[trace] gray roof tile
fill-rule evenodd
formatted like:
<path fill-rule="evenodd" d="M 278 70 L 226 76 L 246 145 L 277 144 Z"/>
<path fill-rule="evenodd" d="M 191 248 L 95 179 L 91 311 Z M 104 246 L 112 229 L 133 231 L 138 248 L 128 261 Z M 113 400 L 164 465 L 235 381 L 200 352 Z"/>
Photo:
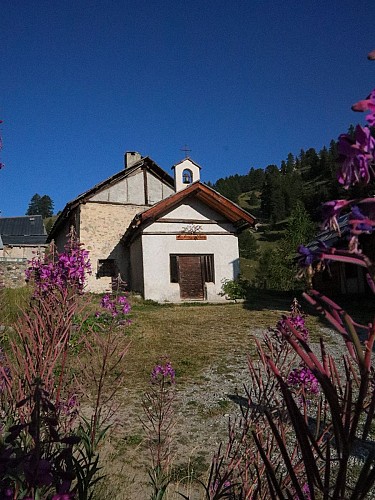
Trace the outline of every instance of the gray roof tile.
<path fill-rule="evenodd" d="M 0 238 L 4 245 L 37 245 L 46 243 L 47 236 L 42 217 L 41 215 L 36 215 L 32 216 L 12 217 L 0 217 Z"/>

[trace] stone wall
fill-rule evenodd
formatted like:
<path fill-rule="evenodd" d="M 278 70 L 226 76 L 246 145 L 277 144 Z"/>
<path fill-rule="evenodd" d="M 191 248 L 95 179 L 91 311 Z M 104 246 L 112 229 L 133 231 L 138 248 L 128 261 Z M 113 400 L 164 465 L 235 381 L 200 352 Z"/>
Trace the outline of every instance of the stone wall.
<path fill-rule="evenodd" d="M 27 260 L 14 260 L 11 259 L 7 260 L 0 261 L 0 288 L 16 288 L 21 287 L 25 285 L 25 272 L 27 265 Z"/>
<path fill-rule="evenodd" d="M 124 281 L 128 281 L 129 277 L 128 275 L 129 257 L 124 246 L 119 242 L 136 214 L 143 211 L 148 207 L 137 205 L 125 205 L 95 202 L 97 203 L 88 202 L 80 206 L 80 240 L 83 244 L 85 249 L 89 251 L 89 255 L 92 267 L 92 275 L 88 276 L 87 285 L 87 290 L 93 292 L 99 292 L 110 291 L 112 287 L 110 277 L 98 277 L 98 264 L 99 260 L 112 259 L 116 261 L 117 269 Z"/>

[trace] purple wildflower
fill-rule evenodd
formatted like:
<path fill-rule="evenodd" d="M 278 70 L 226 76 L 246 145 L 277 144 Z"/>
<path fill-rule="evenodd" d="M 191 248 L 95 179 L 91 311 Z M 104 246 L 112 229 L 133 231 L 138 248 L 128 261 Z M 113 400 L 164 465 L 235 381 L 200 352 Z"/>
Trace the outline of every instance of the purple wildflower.
<path fill-rule="evenodd" d="M 375 88 L 367 97 L 367 98 L 356 103 L 352 106 L 352 110 L 355 111 L 361 112 L 366 111 L 370 111 L 370 113 L 366 116 L 366 120 L 369 124 L 370 126 L 374 126 L 375 124 Z"/>
<path fill-rule="evenodd" d="M 303 495 L 301 498 L 299 495 L 295 494 L 293 498 L 293 500 L 311 500 L 311 496 L 310 489 L 308 483 L 305 483 L 302 487 L 302 491 Z"/>
<path fill-rule="evenodd" d="M 374 228 L 373 227 L 373 221 L 365 216 L 361 211 L 358 206 L 352 206 L 351 213 L 349 217 L 349 221 L 351 228 L 351 233 L 357 235 L 362 233 L 366 233 L 368 234 L 372 232 Z"/>
<path fill-rule="evenodd" d="M 367 184 L 370 180 L 372 169 L 371 164 L 374 158 L 373 154 L 375 146 L 375 142 L 368 127 L 363 128 L 358 124 L 355 130 L 355 136 L 354 140 L 346 134 L 339 135 L 338 149 L 340 166 L 338 172 L 338 181 L 346 188 L 357 183 L 363 183 Z"/>
<path fill-rule="evenodd" d="M 101 300 L 101 307 L 109 311 L 112 317 L 117 317 L 121 313 L 125 315 L 129 313 L 131 308 L 127 296 L 120 296 L 116 299 L 112 300 L 109 294 L 105 294 Z M 96 312 L 96 317 L 100 316 L 100 314 Z"/>
<path fill-rule="evenodd" d="M 174 370 L 170 361 L 168 361 L 163 364 L 159 364 L 154 367 L 151 373 L 151 381 L 152 383 L 159 382 L 162 378 L 162 380 L 167 381 L 173 384 L 175 383 L 175 370 Z"/>
<path fill-rule="evenodd" d="M 307 483 L 305 483 L 302 488 L 302 492 L 303 492 L 305 496 L 305 500 L 311 500 L 311 496 L 310 489 Z"/>
<path fill-rule="evenodd" d="M 62 413 L 67 416 L 71 416 L 72 412 L 76 413 L 78 408 L 78 404 L 79 404 L 76 393 L 72 395 L 65 401 L 61 401 L 59 404 L 59 408 Z"/>
<path fill-rule="evenodd" d="M 31 457 L 26 463 L 24 469 L 25 475 L 30 484 L 34 484 L 38 486 L 50 486 L 53 480 L 51 463 L 47 460 L 41 458 L 36 469 L 34 460 Z"/>
<path fill-rule="evenodd" d="M 308 267 L 312 264 L 314 259 L 314 255 L 312 251 L 308 248 L 303 245 L 299 245 L 299 246 L 297 250 L 300 255 L 298 262 L 301 267 Z"/>
<path fill-rule="evenodd" d="M 125 314 L 129 314 L 130 310 L 130 305 L 128 299 L 125 295 L 122 295 L 112 300 L 108 293 L 103 296 L 100 304 L 103 308 L 110 312 L 113 318 L 117 317 L 120 313 Z M 98 313 L 96 313 L 96 316 L 101 315 Z"/>
<path fill-rule="evenodd" d="M 322 211 L 323 225 L 322 223 L 324 229 L 328 229 L 335 230 L 340 233 L 339 225 L 337 219 L 340 215 L 342 209 L 351 203 L 349 200 L 339 199 L 341 200 L 332 200 L 328 202 L 322 204 Z"/>
<path fill-rule="evenodd" d="M 276 327 L 277 331 L 286 333 L 286 334 L 290 335 L 290 331 L 286 321 L 287 319 L 293 326 L 302 336 L 306 342 L 309 338 L 309 332 L 305 325 L 305 321 L 302 315 L 298 315 L 296 316 L 291 316 L 285 317 L 277 323 Z"/>
<path fill-rule="evenodd" d="M 36 286 L 35 295 L 38 296 L 50 291 L 57 290 L 62 290 L 71 287 L 80 292 L 82 292 L 85 284 L 86 274 L 91 274 L 91 266 L 88 252 L 81 247 L 83 246 L 72 237 L 70 243 L 65 247 L 65 251 L 59 254 L 55 252 L 53 247 L 44 257 L 38 256 L 29 261 L 29 267 L 25 273 L 28 280 L 33 279 Z"/>
<path fill-rule="evenodd" d="M 127 298 L 126 296 L 119 296 L 117 300 L 117 303 L 123 307 L 121 307 L 121 311 L 123 314 L 127 314 L 129 313 L 131 308 Z"/>
<path fill-rule="evenodd" d="M 319 388 L 319 384 L 317 379 L 309 368 L 305 367 L 296 368 L 291 371 L 288 377 L 287 381 L 289 385 L 304 388 L 305 392 L 313 394 L 318 394 L 320 389 Z"/>

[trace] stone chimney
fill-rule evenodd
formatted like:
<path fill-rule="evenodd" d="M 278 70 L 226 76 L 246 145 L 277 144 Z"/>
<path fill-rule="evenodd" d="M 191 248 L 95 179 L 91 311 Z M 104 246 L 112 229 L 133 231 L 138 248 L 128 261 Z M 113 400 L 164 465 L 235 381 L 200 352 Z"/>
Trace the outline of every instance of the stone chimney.
<path fill-rule="evenodd" d="M 134 164 L 141 160 L 142 157 L 140 153 L 136 152 L 126 152 L 124 156 L 124 169 L 132 167 Z"/>

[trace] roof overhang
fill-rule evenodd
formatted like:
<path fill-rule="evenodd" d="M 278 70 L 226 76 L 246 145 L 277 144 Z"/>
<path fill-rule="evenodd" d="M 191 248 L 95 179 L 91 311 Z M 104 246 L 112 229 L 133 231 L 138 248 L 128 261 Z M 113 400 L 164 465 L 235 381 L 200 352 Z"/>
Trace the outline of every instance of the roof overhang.
<path fill-rule="evenodd" d="M 256 223 L 256 218 L 240 207 L 211 188 L 198 181 L 184 189 L 155 204 L 155 205 L 141 213 L 136 215 L 123 237 L 124 242 L 132 240 L 138 234 L 139 230 L 147 224 L 154 222 L 186 199 L 194 198 L 200 201 L 224 217 L 236 227 L 238 233 L 249 227 L 254 227 Z"/>

